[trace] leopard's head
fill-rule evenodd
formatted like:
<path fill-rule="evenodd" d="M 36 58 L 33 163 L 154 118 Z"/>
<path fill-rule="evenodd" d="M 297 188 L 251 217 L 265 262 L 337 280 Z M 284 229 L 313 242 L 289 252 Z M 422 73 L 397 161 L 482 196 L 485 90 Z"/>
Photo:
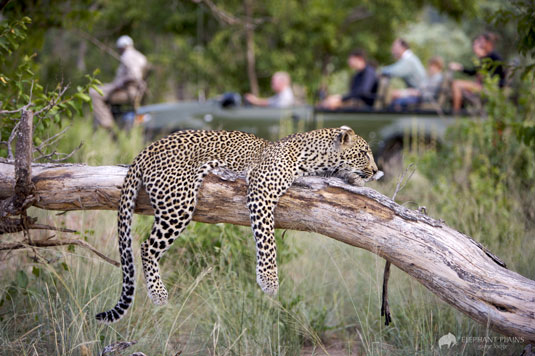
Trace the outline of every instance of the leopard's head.
<path fill-rule="evenodd" d="M 340 132 L 335 136 L 335 145 L 340 154 L 340 169 L 357 175 L 365 181 L 374 180 L 378 180 L 383 176 L 383 172 L 379 171 L 376 164 L 370 147 L 364 139 L 356 134 L 352 129 L 346 126 L 343 126 L 336 130 Z"/>

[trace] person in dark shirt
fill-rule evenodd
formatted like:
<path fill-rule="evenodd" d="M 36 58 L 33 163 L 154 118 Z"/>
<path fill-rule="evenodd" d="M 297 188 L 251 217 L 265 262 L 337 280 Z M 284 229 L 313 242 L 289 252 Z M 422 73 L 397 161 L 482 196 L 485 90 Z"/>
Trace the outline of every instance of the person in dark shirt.
<path fill-rule="evenodd" d="M 449 68 L 454 71 L 461 71 L 466 74 L 472 76 L 477 76 L 477 81 L 463 80 L 454 80 L 452 83 L 453 111 L 459 111 L 462 105 L 463 91 L 474 93 L 479 93 L 482 89 L 482 79 L 479 73 L 485 63 L 489 61 L 493 63 L 490 69 L 491 76 L 499 76 L 499 86 L 503 87 L 505 83 L 505 70 L 503 64 L 501 63 L 503 60 L 501 56 L 494 51 L 494 44 L 496 37 L 490 33 L 485 33 L 478 36 L 474 39 L 472 46 L 473 51 L 479 59 L 480 63 L 477 67 L 471 68 L 465 68 L 459 63 L 455 62 L 449 63 Z"/>
<path fill-rule="evenodd" d="M 366 54 L 363 50 L 355 50 L 348 56 L 348 64 L 350 68 L 356 71 L 350 83 L 349 92 L 344 95 L 332 95 L 328 97 L 323 101 L 322 105 L 330 109 L 335 109 L 352 100 L 361 101 L 367 105 L 372 106 L 374 102 L 376 85 L 377 79 L 375 69 L 367 63 Z"/>

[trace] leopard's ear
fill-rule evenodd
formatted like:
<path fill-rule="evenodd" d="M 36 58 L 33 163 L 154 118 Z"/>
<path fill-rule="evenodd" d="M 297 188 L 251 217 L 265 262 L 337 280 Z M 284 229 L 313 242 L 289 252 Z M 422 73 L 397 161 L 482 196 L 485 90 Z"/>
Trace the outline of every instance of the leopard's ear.
<path fill-rule="evenodd" d="M 345 125 L 340 127 L 340 133 L 336 136 L 335 141 L 335 147 L 343 149 L 349 147 L 354 143 L 355 136 L 356 136 L 353 130 L 347 126 L 346 127 Z"/>

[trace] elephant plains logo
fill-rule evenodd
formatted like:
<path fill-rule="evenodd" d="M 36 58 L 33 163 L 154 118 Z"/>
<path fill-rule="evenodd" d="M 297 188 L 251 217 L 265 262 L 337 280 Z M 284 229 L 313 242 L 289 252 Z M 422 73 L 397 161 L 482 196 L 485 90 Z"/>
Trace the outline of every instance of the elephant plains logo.
<path fill-rule="evenodd" d="M 448 350 L 451 346 L 453 346 L 457 344 L 457 340 L 455 336 L 451 333 L 448 333 L 440 338 L 438 342 L 439 346 L 439 349 L 446 345 L 447 345 Z"/>

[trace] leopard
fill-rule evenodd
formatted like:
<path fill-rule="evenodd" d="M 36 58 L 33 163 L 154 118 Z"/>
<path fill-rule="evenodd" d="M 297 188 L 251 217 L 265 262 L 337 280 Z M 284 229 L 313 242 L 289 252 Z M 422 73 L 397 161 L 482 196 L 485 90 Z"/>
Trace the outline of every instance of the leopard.
<path fill-rule="evenodd" d="M 119 300 L 113 308 L 95 315 L 97 320 L 104 323 L 112 323 L 121 319 L 133 303 L 135 287 L 135 270 L 132 246 L 132 221 L 139 191 L 144 188 L 148 195 L 154 212 L 154 219 L 150 235 L 141 245 L 141 262 L 149 297 L 155 305 L 167 304 L 168 294 L 160 276 L 159 262 L 163 255 L 189 224 L 195 212 L 198 192 L 204 178 L 215 169 L 223 169 L 245 175 L 247 187 L 247 206 L 256 247 L 256 280 L 263 292 L 274 296 L 278 290 L 278 278 L 274 212 L 280 198 L 299 177 L 314 175 L 338 176 L 353 185 L 360 186 L 371 180 L 377 180 L 384 174 L 377 168 L 370 145 L 347 125 L 337 128 L 327 128 L 293 134 L 277 141 L 271 141 L 240 131 L 192 130 L 178 131 L 156 141 L 148 146 L 137 155 L 127 172 L 121 191 L 118 213 L 118 240 L 122 277 L 122 288 Z"/>

